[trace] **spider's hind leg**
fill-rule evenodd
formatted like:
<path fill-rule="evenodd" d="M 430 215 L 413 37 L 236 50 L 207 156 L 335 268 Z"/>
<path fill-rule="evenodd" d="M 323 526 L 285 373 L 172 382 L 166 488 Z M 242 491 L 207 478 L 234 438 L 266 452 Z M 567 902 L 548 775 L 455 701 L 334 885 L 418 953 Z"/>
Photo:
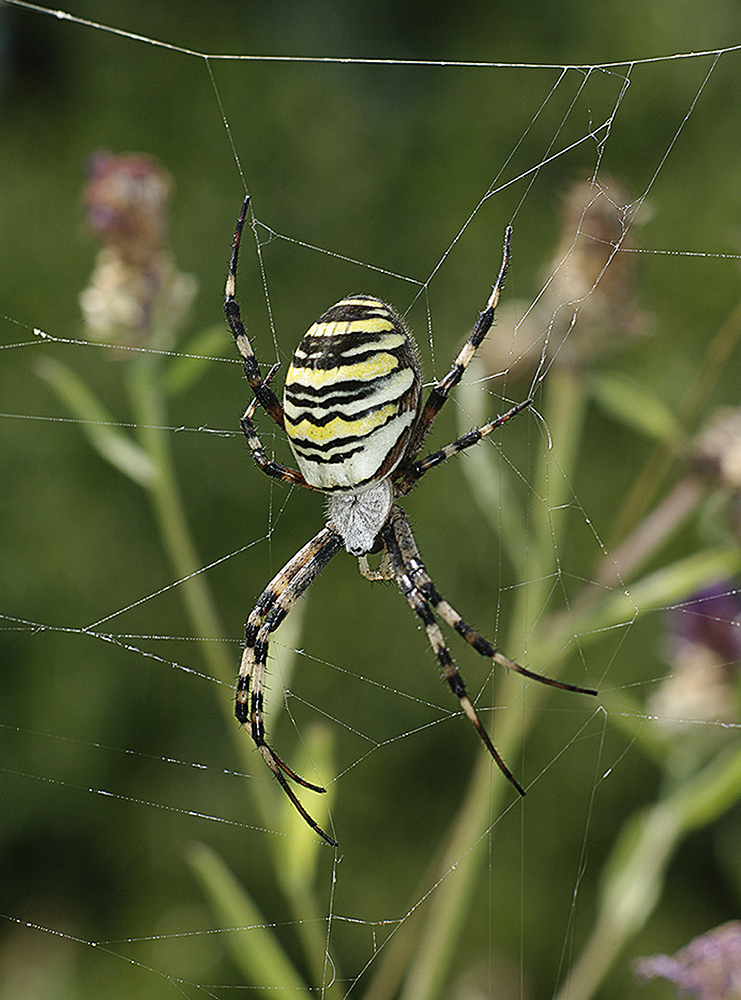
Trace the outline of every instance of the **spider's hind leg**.
<path fill-rule="evenodd" d="M 412 582 L 423 597 L 440 617 L 475 649 L 481 655 L 506 668 L 543 684 L 563 690 L 595 696 L 599 693 L 594 689 L 582 687 L 566 682 L 559 681 L 527 669 L 508 658 L 465 622 L 458 613 L 438 592 L 421 559 L 409 525 L 406 519 L 403 515 L 397 522 L 396 536 L 406 568 Z"/>
<path fill-rule="evenodd" d="M 409 557 L 419 556 L 409 525 L 403 512 L 399 507 L 395 507 L 387 525 L 382 532 L 397 583 L 412 609 L 422 620 L 431 646 L 438 660 L 444 677 L 459 701 L 464 712 L 475 728 L 486 748 L 505 776 L 520 794 L 524 796 L 525 792 L 494 746 L 467 693 L 463 679 L 451 656 L 429 601 L 413 580 Z"/>
<path fill-rule="evenodd" d="M 561 689 L 596 696 L 597 691 L 548 678 L 520 666 L 500 652 L 466 623 L 449 603 L 443 599 L 436 589 L 421 559 L 409 524 L 402 510 L 396 506 L 382 534 L 398 584 L 411 607 L 423 622 L 431 645 L 451 689 L 458 698 L 465 713 L 476 729 L 489 752 L 507 778 L 522 796 L 526 793 L 505 764 L 494 746 L 466 692 L 464 682 L 448 650 L 436 618 L 436 614 L 467 641 L 477 652 L 496 663 L 541 683 Z"/>
<path fill-rule="evenodd" d="M 297 775 L 275 752 L 266 741 L 264 722 L 264 694 L 269 638 L 316 576 L 342 547 L 341 537 L 330 528 L 324 528 L 293 557 L 271 582 L 260 597 L 247 622 L 245 647 L 242 658 L 237 686 L 235 713 L 239 722 L 248 729 L 262 757 L 297 810 L 311 828 L 332 846 L 337 846 L 335 841 L 317 824 L 303 806 L 288 783 L 288 778 L 305 788 L 318 792 L 326 792 L 323 787 L 309 782 Z"/>

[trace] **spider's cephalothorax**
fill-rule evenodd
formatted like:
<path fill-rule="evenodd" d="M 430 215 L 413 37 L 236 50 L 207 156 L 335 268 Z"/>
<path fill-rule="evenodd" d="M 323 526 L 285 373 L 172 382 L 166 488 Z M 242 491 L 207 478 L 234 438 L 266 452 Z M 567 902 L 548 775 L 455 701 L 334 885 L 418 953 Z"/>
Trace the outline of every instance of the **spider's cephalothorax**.
<path fill-rule="evenodd" d="M 406 494 L 430 468 L 476 443 L 530 404 L 528 398 L 499 417 L 424 458 L 418 457 L 434 420 L 491 327 L 509 261 L 510 229 L 506 232 L 503 262 L 487 304 L 447 375 L 433 387 L 424 405 L 420 405 L 421 375 L 416 344 L 393 308 L 373 296 L 353 295 L 338 302 L 311 326 L 296 350 L 286 377 L 283 404 L 269 387 L 277 365 L 263 377 L 243 324 L 235 295 L 239 247 L 250 198 L 246 198 L 238 220 L 226 288 L 225 309 L 254 396 L 240 422 L 257 465 L 269 476 L 330 495 L 327 525 L 296 554 L 268 585 L 247 620 L 245 645 L 237 684 L 236 717 L 248 730 L 267 764 L 305 821 L 332 846 L 336 843 L 308 814 L 287 779 L 319 793 L 326 790 L 299 777 L 271 748 L 265 739 L 263 701 L 269 637 L 330 559 L 343 548 L 360 559 L 361 573 L 371 578 L 393 578 L 423 624 L 443 675 L 492 757 L 521 795 L 524 791 L 495 749 L 468 695 L 463 681 L 445 643 L 438 618 L 460 634 L 478 653 L 509 669 L 554 687 L 594 695 L 595 691 L 546 678 L 516 664 L 472 629 L 437 591 L 423 563 L 404 512 L 395 501 Z M 287 435 L 299 469 L 294 469 L 269 460 L 252 421 L 259 405 Z M 382 552 L 382 570 L 370 571 L 365 556 Z"/>

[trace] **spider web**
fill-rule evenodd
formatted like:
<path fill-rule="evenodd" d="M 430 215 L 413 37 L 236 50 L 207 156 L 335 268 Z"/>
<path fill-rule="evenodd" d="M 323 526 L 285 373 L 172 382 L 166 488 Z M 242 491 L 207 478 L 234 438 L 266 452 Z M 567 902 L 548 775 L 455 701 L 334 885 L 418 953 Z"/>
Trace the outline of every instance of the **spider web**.
<path fill-rule="evenodd" d="M 471 10 L 460 14 L 456 51 L 433 16 L 424 49 L 466 53 L 459 59 L 388 58 L 413 36 L 358 12 L 355 26 L 322 10 L 243 13 L 238 7 L 176 26 L 152 12 L 93 4 L 60 12 L 16 1 L 2 8 L 8 48 L 5 190 L 4 229 L 14 262 L 3 295 L 3 680 L 2 741 L 4 902 L 0 965 L 3 996 L 111 996 L 534 997 L 647 996 L 628 970 L 634 955 L 675 948 L 733 914 L 739 895 L 733 845 L 738 833 L 737 695 L 734 691 L 737 547 L 725 516 L 733 482 L 700 430 L 736 393 L 737 286 L 736 205 L 738 46 L 683 52 L 653 27 L 636 46 L 643 58 L 578 65 L 572 48 L 551 47 L 564 59 L 489 61 Z M 237 426 L 247 391 L 219 310 L 233 224 L 245 188 L 253 194 L 254 241 L 245 241 L 237 293 L 261 363 L 286 362 L 300 334 L 328 305 L 350 291 L 368 291 L 394 303 L 417 333 L 428 383 L 446 373 L 496 277 L 504 226 L 514 226 L 513 258 L 495 330 L 435 427 L 431 450 L 532 395 L 533 407 L 479 446 L 429 474 L 405 505 L 433 580 L 468 621 L 529 669 L 600 689 L 598 702 L 507 676 L 446 635 L 493 740 L 529 792 L 519 802 L 440 683 L 427 642 L 395 587 L 364 582 L 350 557 L 337 556 L 272 641 L 266 724 L 286 760 L 329 793 L 300 797 L 341 842 L 337 853 L 317 841 L 278 793 L 230 711 L 243 621 L 265 584 L 322 523 L 322 499 L 269 482 L 256 471 Z M 78 306 L 96 251 L 81 231 L 80 162 L 97 147 L 155 155 L 176 177 L 170 240 L 178 269 L 196 275 L 200 291 L 177 342 L 95 343 L 83 329 Z M 284 461 L 286 448 L 262 419 L 263 441 Z M 705 650 L 691 672 L 677 649 Z M 24 76 L 30 52 L 46 71 Z M 488 26 L 514 41 L 515 23 Z"/>

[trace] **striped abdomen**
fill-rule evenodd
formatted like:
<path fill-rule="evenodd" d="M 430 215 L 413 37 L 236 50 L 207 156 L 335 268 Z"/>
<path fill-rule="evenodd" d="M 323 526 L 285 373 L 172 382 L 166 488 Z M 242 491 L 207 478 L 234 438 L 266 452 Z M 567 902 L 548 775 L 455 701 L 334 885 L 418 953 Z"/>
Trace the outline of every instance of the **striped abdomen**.
<path fill-rule="evenodd" d="M 394 310 L 377 298 L 355 294 L 332 306 L 307 332 L 296 351 L 286 377 L 284 392 L 285 428 L 298 465 L 308 484 L 327 491 L 360 489 L 390 474 L 403 456 L 419 407 L 421 377 L 416 346 Z"/>

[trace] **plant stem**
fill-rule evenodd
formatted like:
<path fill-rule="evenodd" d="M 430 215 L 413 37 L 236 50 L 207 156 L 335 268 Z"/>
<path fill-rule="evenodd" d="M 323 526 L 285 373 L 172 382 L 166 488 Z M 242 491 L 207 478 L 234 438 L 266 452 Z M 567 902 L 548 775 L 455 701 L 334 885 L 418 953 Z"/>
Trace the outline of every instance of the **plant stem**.
<path fill-rule="evenodd" d="M 265 826 L 269 827 L 276 812 L 276 801 L 280 795 L 268 770 L 262 766 L 252 767 L 257 759 L 242 727 L 234 725 L 232 698 L 236 660 L 219 641 L 224 633 L 210 590 L 201 572 L 202 564 L 193 541 L 173 465 L 169 434 L 165 429 L 169 423 L 166 404 L 161 388 L 163 381 L 159 355 L 144 355 L 131 371 L 130 390 L 140 442 L 152 464 L 153 473 L 147 485 L 156 520 L 167 554 L 179 580 L 186 609 L 201 646 L 208 670 L 229 692 L 229 698 L 218 698 L 228 731 L 246 767 L 254 771 L 251 790 Z M 276 844 L 273 849 L 276 875 L 297 919 L 297 925 L 307 959 L 319 984 L 322 980 L 326 946 L 322 923 L 319 919 L 317 902 L 307 882 L 283 875 L 280 860 L 281 845 Z M 283 677 L 291 673 L 302 617 L 300 609 L 294 609 L 289 621 L 283 624 L 281 633 L 287 642 L 282 664 Z M 307 910 L 318 918 L 306 920 Z"/>
<path fill-rule="evenodd" d="M 741 750 L 735 749 L 719 756 L 675 791 L 625 824 L 606 868 L 608 875 L 598 916 L 589 939 L 556 1000 L 589 1000 L 626 944 L 645 924 L 662 894 L 668 864 L 679 843 L 690 831 L 714 821 L 741 799 Z"/>
<path fill-rule="evenodd" d="M 131 394 L 140 441 L 153 464 L 153 473 L 148 488 L 156 520 L 167 554 L 179 580 L 185 605 L 198 637 L 203 640 L 202 653 L 212 675 L 225 685 L 233 685 L 234 667 L 231 658 L 217 640 L 223 638 L 223 630 L 209 589 L 200 572 L 202 565 L 192 539 L 174 471 L 168 435 L 165 429 L 168 423 L 165 402 L 159 388 L 162 378 L 159 356 L 144 354 L 131 369 Z"/>
<path fill-rule="evenodd" d="M 492 781 L 491 758 L 482 755 L 476 764 L 462 804 L 449 830 L 438 868 L 438 883 L 401 992 L 402 1000 L 428 1000 L 445 994 L 451 964 L 456 955 L 468 913 L 473 902 L 475 882 L 484 856 L 483 847 L 492 816 L 498 812 L 500 800 L 507 787 L 504 781 Z M 538 481 L 539 501 L 532 506 L 535 529 L 528 574 L 530 582 L 519 590 L 513 622 L 527 621 L 533 611 L 541 619 L 552 591 L 554 574 L 558 568 L 556 540 L 562 537 L 562 525 L 572 494 L 572 472 L 578 454 L 586 402 L 580 377 L 569 369 L 554 369 L 549 379 L 548 422 L 554 445 L 544 458 Z M 527 720 L 514 711 L 498 713 L 492 735 L 495 744 L 505 760 L 517 760 L 522 743 L 536 716 L 532 708 L 549 694 L 544 687 L 536 684 L 529 691 Z M 522 677 L 512 675 L 503 679 L 499 692 L 505 704 L 514 699 L 522 684 Z M 528 643 L 532 661 L 537 662 L 539 645 L 535 632 Z M 513 628 L 507 648 L 521 648 L 527 644 L 518 639 Z M 547 662 L 550 676 L 564 658 L 555 657 Z M 555 465 L 555 474 L 550 474 L 551 465 Z"/>

